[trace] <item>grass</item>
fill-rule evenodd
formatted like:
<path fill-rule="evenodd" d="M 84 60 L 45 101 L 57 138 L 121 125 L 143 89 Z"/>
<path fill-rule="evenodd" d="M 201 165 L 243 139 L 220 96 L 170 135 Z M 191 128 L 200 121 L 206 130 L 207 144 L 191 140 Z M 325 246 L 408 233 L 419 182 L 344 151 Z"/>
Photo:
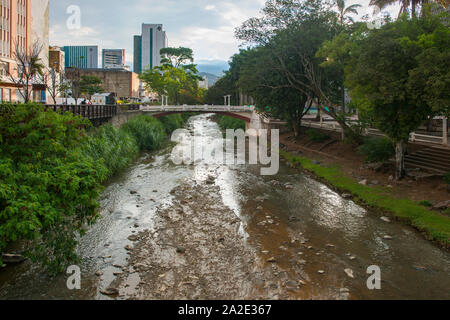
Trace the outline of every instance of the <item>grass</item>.
<path fill-rule="evenodd" d="M 400 220 L 409 224 L 425 234 L 428 239 L 436 242 L 447 249 L 450 247 L 450 217 L 431 211 L 424 207 L 408 199 L 397 198 L 392 196 L 389 188 L 383 187 L 373 187 L 362 185 L 352 178 L 341 172 L 337 166 L 333 166 L 325 167 L 320 165 L 314 164 L 312 160 L 304 157 L 296 156 L 281 150 L 280 153 L 284 158 L 293 164 L 299 165 L 308 171 L 323 179 L 342 192 L 348 192 L 352 194 L 357 202 L 388 213 Z"/>

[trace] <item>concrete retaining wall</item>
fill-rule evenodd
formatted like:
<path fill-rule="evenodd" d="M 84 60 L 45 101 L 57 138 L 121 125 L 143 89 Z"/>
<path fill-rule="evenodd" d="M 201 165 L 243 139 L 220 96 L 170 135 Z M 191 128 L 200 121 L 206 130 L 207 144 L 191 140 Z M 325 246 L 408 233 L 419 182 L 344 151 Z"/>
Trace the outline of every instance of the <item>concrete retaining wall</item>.
<path fill-rule="evenodd" d="M 109 121 L 114 127 L 119 128 L 130 120 L 138 116 L 143 114 L 143 112 L 141 111 L 127 111 L 129 112 L 124 112 L 120 113 L 115 116 Z"/>

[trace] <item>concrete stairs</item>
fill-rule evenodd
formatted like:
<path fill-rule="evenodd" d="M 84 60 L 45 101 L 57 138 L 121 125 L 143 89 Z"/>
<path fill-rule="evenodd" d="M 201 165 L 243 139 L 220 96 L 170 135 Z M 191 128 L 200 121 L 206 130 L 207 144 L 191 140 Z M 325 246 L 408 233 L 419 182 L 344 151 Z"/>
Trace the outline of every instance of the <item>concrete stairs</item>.
<path fill-rule="evenodd" d="M 429 147 L 421 150 L 413 154 L 405 156 L 405 163 L 406 169 L 413 169 L 418 168 L 429 171 L 437 173 L 445 173 L 450 172 L 450 149 L 434 147 Z"/>

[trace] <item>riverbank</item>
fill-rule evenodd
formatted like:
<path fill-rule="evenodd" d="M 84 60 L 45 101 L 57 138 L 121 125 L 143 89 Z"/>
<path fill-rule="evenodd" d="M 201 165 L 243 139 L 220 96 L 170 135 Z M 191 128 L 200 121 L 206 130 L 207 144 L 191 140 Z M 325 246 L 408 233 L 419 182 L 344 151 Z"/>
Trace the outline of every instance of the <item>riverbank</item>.
<path fill-rule="evenodd" d="M 309 155 L 304 155 L 306 149 L 301 147 L 296 148 L 289 144 L 288 151 L 281 150 L 281 156 L 285 158 L 291 165 L 300 167 L 313 174 L 321 180 L 341 192 L 346 197 L 351 197 L 357 202 L 367 207 L 373 208 L 382 213 L 412 226 L 424 234 L 427 239 L 436 243 L 440 246 L 446 249 L 450 249 L 450 218 L 443 214 L 429 210 L 423 206 L 407 198 L 402 198 L 395 196 L 394 188 L 395 190 L 394 182 L 386 186 L 378 185 L 370 185 L 367 179 L 361 180 L 347 175 L 338 158 L 334 157 L 323 162 L 316 160 L 319 156 L 322 159 L 327 156 L 324 152 L 318 152 L 312 157 L 313 149 Z M 288 143 L 285 136 L 281 143 Z M 301 156 L 294 153 L 303 153 Z"/>
<path fill-rule="evenodd" d="M 142 115 L 132 119 L 118 129 L 109 124 L 98 128 L 93 128 L 88 120 L 75 116 L 70 113 L 61 114 L 48 110 L 44 106 L 37 104 L 18 104 L 0 115 L 0 140 L 2 144 L 0 150 L 0 235 L 0 267 L 14 262 L 7 253 L 12 251 L 41 264 L 53 273 L 61 273 L 68 264 L 80 262 L 75 252 L 79 236 L 84 234 L 87 227 L 95 223 L 98 217 L 99 197 L 103 190 L 103 185 L 112 177 L 130 166 L 141 153 L 160 149 L 173 129 L 183 126 L 188 116 L 172 115 L 161 121 L 149 116 Z"/>

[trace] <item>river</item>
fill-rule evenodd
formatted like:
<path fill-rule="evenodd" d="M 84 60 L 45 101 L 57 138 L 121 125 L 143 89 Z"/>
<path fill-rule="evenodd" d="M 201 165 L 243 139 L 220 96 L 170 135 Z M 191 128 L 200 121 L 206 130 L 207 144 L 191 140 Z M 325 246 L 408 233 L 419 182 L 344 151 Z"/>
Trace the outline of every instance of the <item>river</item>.
<path fill-rule="evenodd" d="M 277 176 L 260 176 L 260 166 L 254 165 L 233 166 L 198 162 L 192 165 L 174 165 L 170 159 L 171 147 L 153 154 L 145 154 L 130 168 L 109 182 L 101 198 L 100 219 L 81 240 L 78 251 L 83 260 L 80 266 L 82 273 L 81 290 L 67 290 L 65 274 L 52 278 L 28 262 L 0 270 L 0 299 L 251 299 L 450 299 L 450 254 L 427 241 L 415 230 L 400 223 L 382 220 L 378 214 L 371 212 L 344 198 L 310 176 L 288 166 L 282 161 Z M 214 144 L 219 128 L 209 114 L 191 117 L 187 125 L 188 130 L 199 132 L 203 144 Z M 367 267 L 377 265 L 381 271 L 381 290 L 367 289 Z M 117 287 L 120 293 L 113 298 L 100 292 L 109 287 Z"/>

